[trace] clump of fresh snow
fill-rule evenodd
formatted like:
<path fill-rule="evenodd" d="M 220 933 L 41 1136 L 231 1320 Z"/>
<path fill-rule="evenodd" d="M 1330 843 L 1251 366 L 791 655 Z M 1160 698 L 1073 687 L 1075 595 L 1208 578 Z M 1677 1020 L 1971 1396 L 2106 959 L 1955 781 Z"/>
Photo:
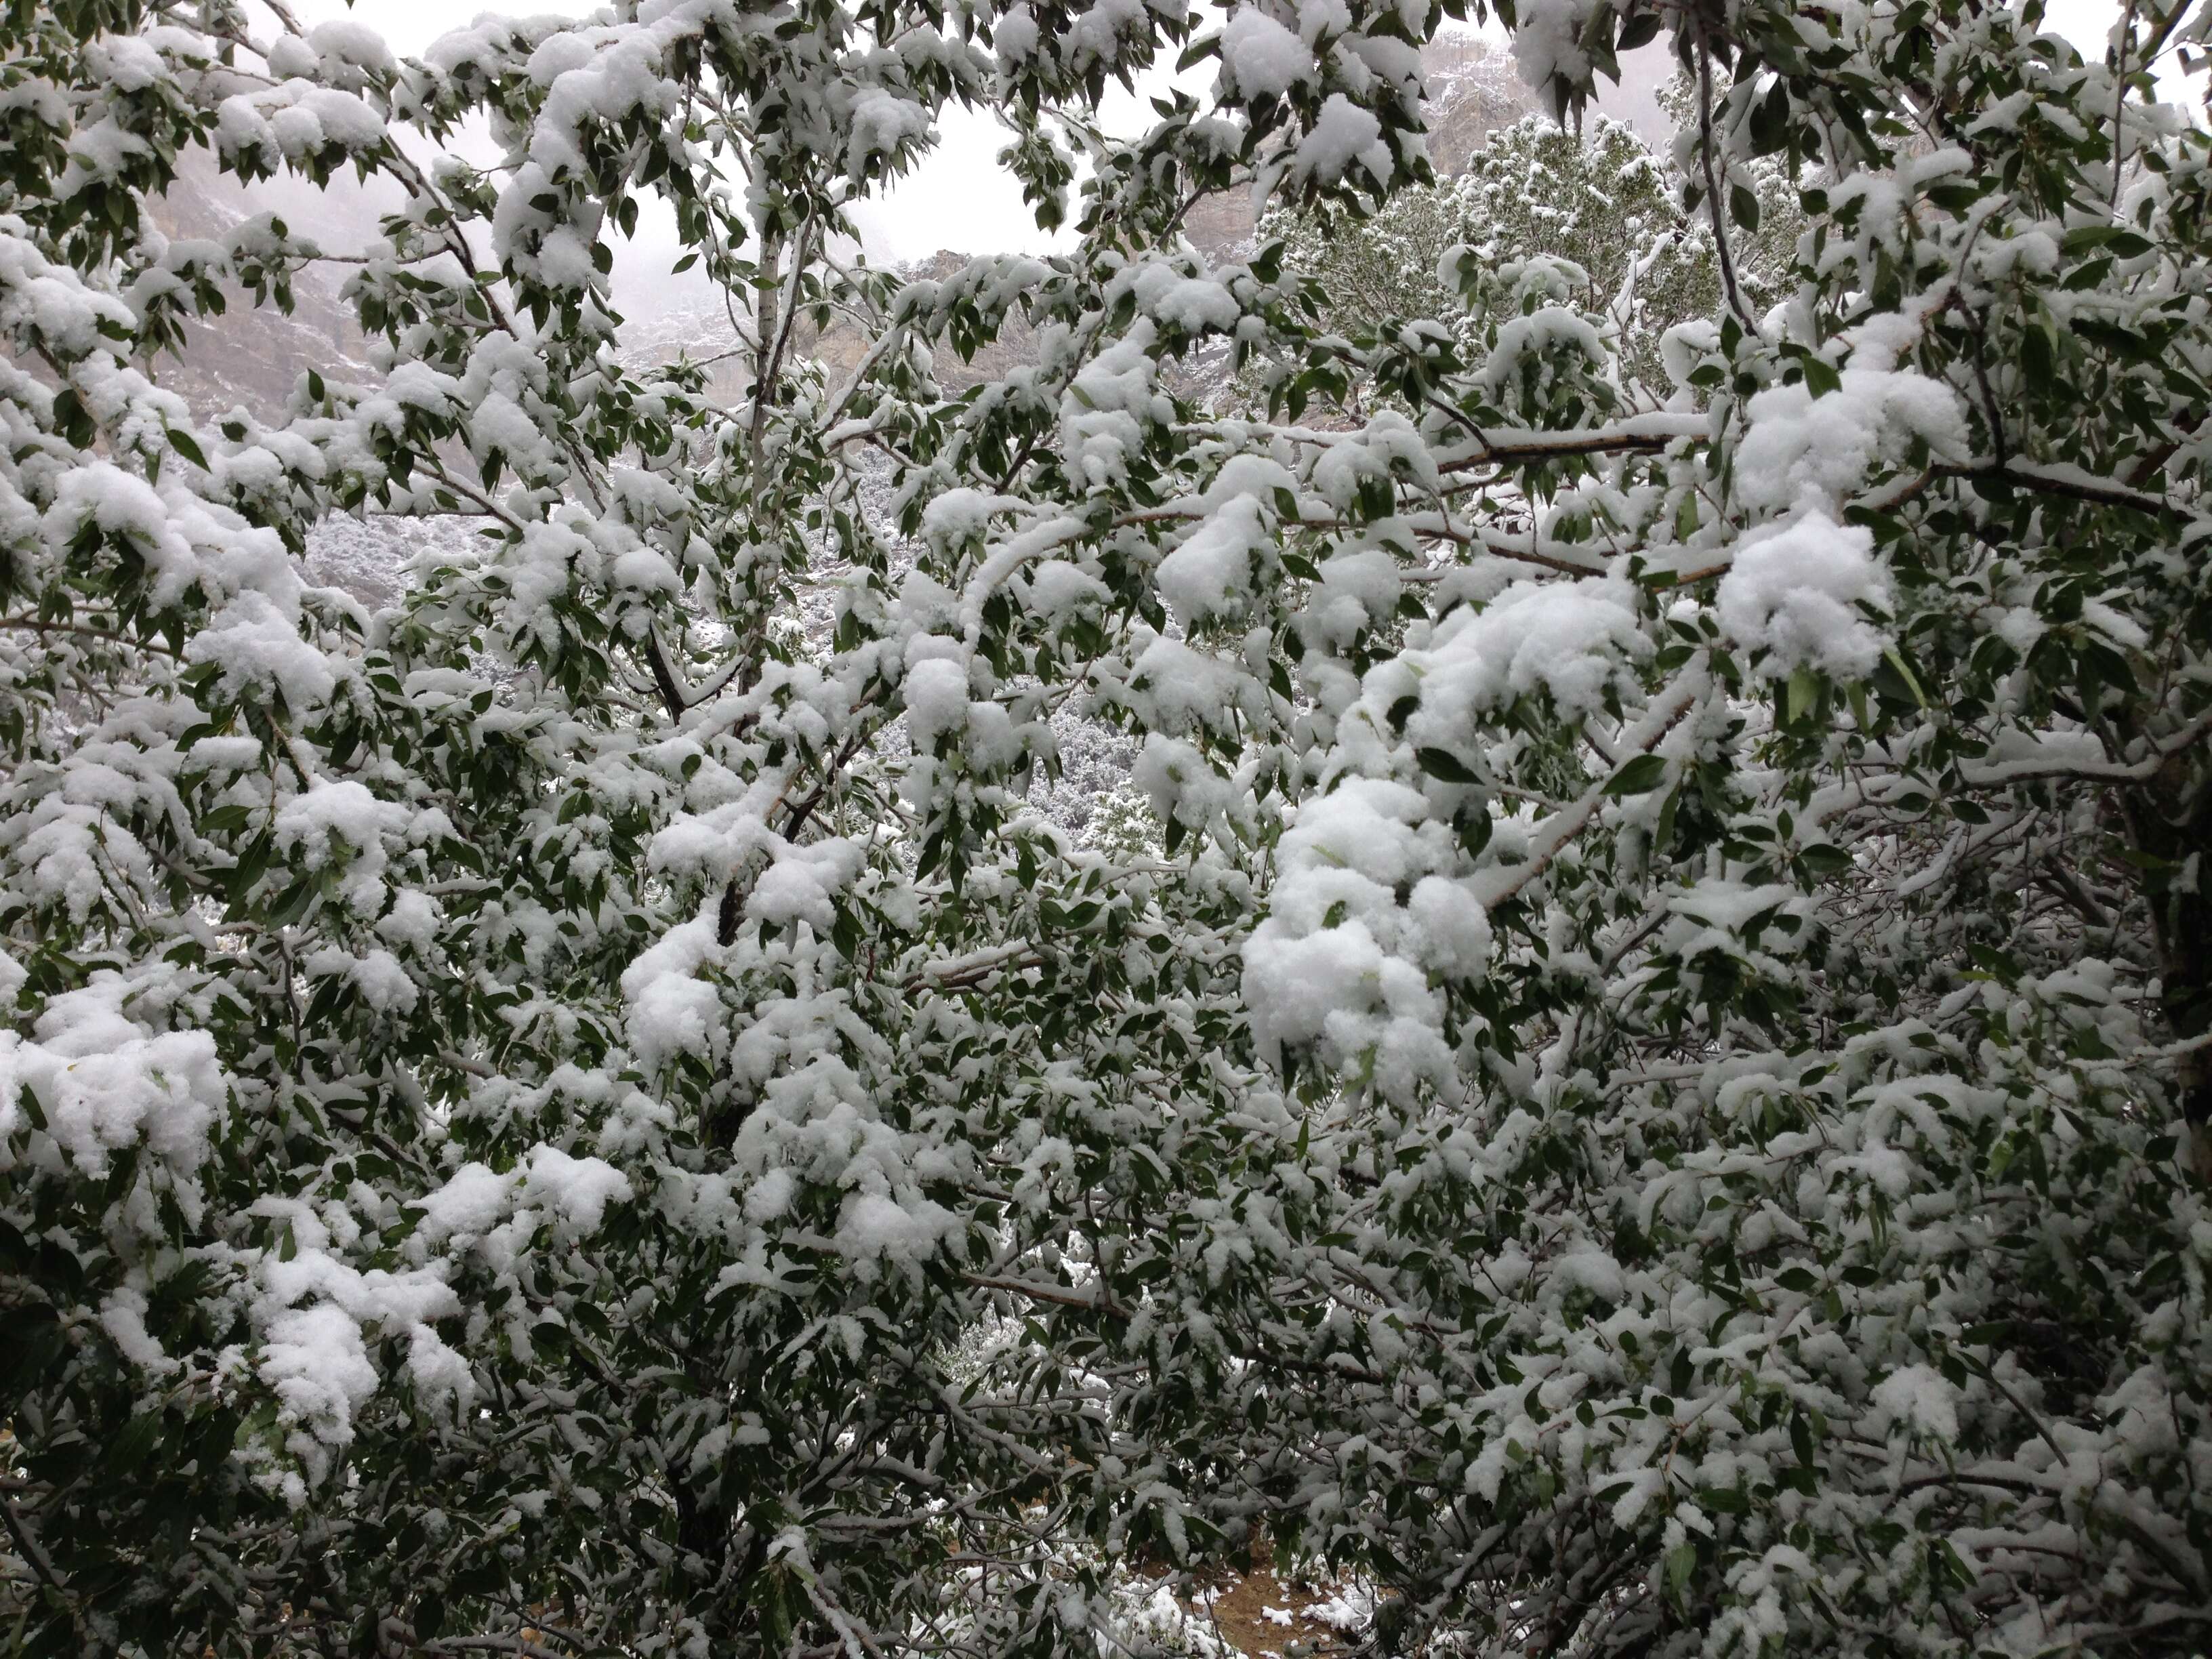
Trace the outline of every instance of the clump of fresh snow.
<path fill-rule="evenodd" d="M 635 1194 L 630 1182 L 622 1172 L 596 1156 L 577 1157 L 548 1144 L 531 1149 L 523 1184 L 523 1196 L 527 1202 L 554 1210 L 575 1233 L 592 1233 L 602 1224 L 606 1206 L 611 1202 L 627 1201 Z"/>
<path fill-rule="evenodd" d="M 1932 1366 L 1923 1364 L 1900 1367 L 1874 1389 L 1870 1396 L 1876 1415 L 1876 1426 L 1884 1424 L 1946 1443 L 1955 1443 L 1958 1436 L 1958 1390 Z"/>
<path fill-rule="evenodd" d="M 1159 590 L 1171 612 L 1185 628 L 1240 611 L 1271 563 L 1273 539 L 1258 500 L 1244 495 L 1226 502 L 1162 560 L 1156 574 Z"/>
<path fill-rule="evenodd" d="M 434 1242 L 455 1236 L 465 1237 L 481 1236 L 505 1218 L 514 1179 L 478 1161 L 462 1164 L 440 1188 L 422 1195 L 416 1202 L 423 1213 L 418 1230 L 426 1239 Z"/>
<path fill-rule="evenodd" d="M 1947 386 L 1918 373 L 1859 366 L 1856 359 L 1840 373 L 1841 388 L 1816 398 L 1807 382 L 1771 387 L 1754 395 L 1746 408 L 1747 428 L 1736 458 L 1737 492 L 1747 506 L 1778 510 L 1813 504 L 1836 513 L 1878 465 L 1903 465 L 1916 441 L 1926 442 L 1931 456 L 1962 459 L 1968 449 L 1963 414 L 1955 394 Z M 1886 339 L 1859 355 L 1886 358 L 1890 343 Z"/>
<path fill-rule="evenodd" d="M 1382 713 L 1407 691 L 1417 691 L 1421 706 L 1407 731 L 1415 744 L 1448 744 L 1458 740 L 1474 717 L 1519 696 L 1547 691 L 1564 715 L 1585 715 L 1601 708 L 1606 690 L 1647 647 L 1638 626 L 1634 591 L 1626 581 L 1591 579 L 1573 582 L 1514 582 L 1481 609 L 1462 607 L 1438 626 L 1426 650 L 1407 652 L 1370 678 L 1366 700 Z"/>
<path fill-rule="evenodd" d="M 1872 534 L 1863 527 L 1841 525 L 1815 508 L 1779 525 L 1762 527 L 1741 542 L 1716 596 L 1719 621 L 1730 636 L 1749 650 L 1765 649 L 1765 672 L 1780 678 L 1805 665 L 1844 678 L 1863 678 L 1877 663 L 1888 641 L 1860 610 L 1863 605 L 1886 611 L 1891 597 L 1887 576 L 1874 556 Z"/>
<path fill-rule="evenodd" d="M 960 729 L 966 722 L 969 702 L 969 677 L 965 664 L 945 657 L 933 657 L 915 663 L 908 670 L 902 687 L 908 725 L 916 752 L 927 755 L 941 735 Z"/>
<path fill-rule="evenodd" d="M 1539 0 L 1539 3 L 1521 7 L 1510 40 L 1512 55 L 1523 82 L 1543 91 L 1555 76 L 1579 85 L 1589 80 L 1591 62 L 1581 42 L 1587 22 L 1598 0 Z"/>
<path fill-rule="evenodd" d="M 755 921 L 781 926 L 804 921 L 823 934 L 834 925 L 836 896 L 857 876 L 864 856 L 859 845 L 846 838 L 830 838 L 801 846 L 785 845 L 778 848 L 775 862 L 757 878 L 746 906 L 746 915 Z"/>
<path fill-rule="evenodd" d="M 933 1254 L 945 1239 L 959 1230 L 960 1218 L 938 1203 L 916 1196 L 902 1202 L 883 1194 L 861 1194 L 848 1204 L 837 1239 L 842 1253 L 858 1262 L 880 1259 L 903 1265 L 917 1264 Z"/>
<path fill-rule="evenodd" d="M 357 955 L 331 945 L 311 952 L 301 962 L 302 969 L 310 975 L 343 978 L 350 982 L 367 1005 L 380 1012 L 404 1014 L 412 1011 L 418 1002 L 419 991 L 402 964 L 387 951 L 373 948 Z"/>
<path fill-rule="evenodd" d="M 1246 3 L 1232 15 L 1222 34 L 1221 58 L 1225 74 L 1239 97 L 1246 99 L 1283 95 L 1293 87 L 1310 82 L 1318 71 L 1313 55 L 1297 33 L 1254 4 Z"/>
<path fill-rule="evenodd" d="M 721 994 L 715 985 L 696 977 L 698 969 L 718 954 L 714 917 L 703 916 L 672 929 L 637 958 L 623 975 L 622 988 L 627 1006 L 625 1026 L 635 1052 L 649 1066 L 664 1065 L 680 1055 L 708 1052 L 721 1024 Z"/>
<path fill-rule="evenodd" d="M 1355 163 L 1377 182 L 1386 181 L 1392 173 L 1392 160 L 1377 116 L 1339 93 L 1326 100 L 1307 135 L 1300 141 L 1294 155 L 1298 174 L 1331 183 L 1342 179 Z"/>
<path fill-rule="evenodd" d="M 27 1164 L 52 1169 L 65 1162 L 94 1178 L 106 1175 L 112 1155 L 142 1145 L 179 1177 L 189 1177 L 208 1157 L 210 1134 L 227 1100 L 228 1085 L 212 1037 L 204 1030 L 157 1031 L 125 1011 L 133 984 L 120 975 L 103 970 L 83 987 L 53 996 L 37 1018 L 33 1041 L 0 1031 L 0 1170 Z M 34 1099 L 46 1127 L 32 1131 L 21 1101 L 26 1090 Z"/>
<path fill-rule="evenodd" d="M 1207 328 L 1225 331 L 1235 328 L 1240 313 L 1235 297 L 1224 284 L 1207 278 L 1187 276 L 1170 264 L 1155 262 L 1142 266 L 1137 273 L 1131 290 L 1142 313 L 1183 333 L 1195 333 Z"/>

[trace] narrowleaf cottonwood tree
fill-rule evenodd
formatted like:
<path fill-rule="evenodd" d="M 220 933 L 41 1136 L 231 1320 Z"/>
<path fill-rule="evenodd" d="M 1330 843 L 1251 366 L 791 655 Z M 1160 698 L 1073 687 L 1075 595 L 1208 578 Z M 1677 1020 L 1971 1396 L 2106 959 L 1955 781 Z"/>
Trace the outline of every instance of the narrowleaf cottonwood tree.
<path fill-rule="evenodd" d="M 2182 1654 L 2212 1641 L 2212 1217 L 2186 1141 L 2212 1091 L 2212 802 L 2205 133 L 2156 97 L 2154 63 L 2203 46 L 2212 12 L 2141 0 L 2087 58 L 2021 6 L 1548 0 L 1499 8 L 1524 73 L 1569 109 L 1620 51 L 1665 30 L 1699 89 L 1678 183 L 1712 237 L 1719 303 L 1657 342 L 1668 386 L 1623 378 L 1620 342 L 1542 259 L 1453 261 L 1454 313 L 1340 334 L 1280 245 L 1212 269 L 1174 234 L 1194 193 L 1239 187 L 1349 210 L 1422 179 L 1419 52 L 1434 5 L 627 1 L 589 19 L 477 22 L 400 62 L 366 28 L 217 0 L 18 0 L 0 27 L 0 734 L 1 1243 L 9 1641 L 46 1653 L 1054 1653 L 1121 1644 L 1100 1560 L 1237 1550 L 1256 1529 L 1380 1580 L 1379 1651 Z M 905 285 L 847 258 L 849 209 L 910 165 L 950 105 L 994 111 L 1041 221 L 1073 218 L 1074 249 Z M 382 365 L 368 384 L 303 373 L 283 421 L 198 420 L 161 377 L 210 310 L 271 301 L 333 261 Z M 649 198 L 731 300 L 752 389 L 718 404 L 698 364 L 631 368 L 605 273 Z M 357 246 L 319 247 L 266 215 L 218 242 L 165 238 L 148 207 L 195 150 L 244 178 L 380 174 L 405 203 Z M 1070 713 L 1136 733 L 1164 857 L 1086 854 L 1024 805 Z M 486 534 L 377 615 L 300 575 L 309 532 L 343 514 L 460 515 Z M 1807 215 L 1784 304 L 1754 307 L 1734 265 L 1758 162 L 1785 171 Z M 1130 143 L 1102 136 L 1103 91 L 1173 53 L 1218 73 Z M 956 396 L 933 374 L 1019 315 L 1036 361 Z M 1201 408 L 1174 371 L 1224 343 L 1266 410 Z M 840 378 L 794 343 L 833 316 L 870 342 Z M 1380 392 L 1365 422 L 1298 423 L 1357 385 Z M 481 118 L 501 163 L 434 159 Z M 827 597 L 835 635 L 807 647 L 787 624 Z"/>

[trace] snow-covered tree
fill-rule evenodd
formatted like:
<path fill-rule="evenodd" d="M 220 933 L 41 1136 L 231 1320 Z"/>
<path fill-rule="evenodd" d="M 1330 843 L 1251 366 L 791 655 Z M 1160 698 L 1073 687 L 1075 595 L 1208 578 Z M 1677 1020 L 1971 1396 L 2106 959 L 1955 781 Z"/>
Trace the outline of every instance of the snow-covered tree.
<path fill-rule="evenodd" d="M 1478 319 L 1458 311 L 1456 263 L 1463 252 L 1487 268 L 1553 261 L 1547 279 L 1555 297 L 1578 307 L 1607 332 L 1622 374 L 1666 392 L 1662 341 L 1670 327 L 1711 316 L 1721 298 L 1720 263 L 1707 216 L 1683 206 L 1684 180 L 1626 125 L 1598 116 L 1577 131 L 1532 115 L 1492 132 L 1454 178 L 1398 191 L 1376 212 L 1282 210 L 1262 227 L 1284 244 L 1285 263 L 1314 283 L 1324 326 L 1346 334 L 1395 329 L 1409 320 L 1440 319 L 1473 328 Z M 1778 165 L 1756 158 L 1744 170 L 1753 204 L 1735 236 L 1736 280 L 1747 303 L 1761 314 L 1789 293 L 1796 234 L 1802 227 L 1793 185 Z"/>
<path fill-rule="evenodd" d="M 1256 1534 L 1373 1576 L 1382 1651 L 2187 1653 L 2212 1626 L 2212 1217 L 2189 1136 L 2212 1103 L 2212 607 L 2204 493 L 2212 141 L 2154 94 L 2154 62 L 2212 31 L 2212 11 L 2141 0 L 2087 60 L 2024 8 L 1532 0 L 1500 9 L 1524 76 L 1568 109 L 1620 51 L 1668 28 L 1696 88 L 1675 161 L 1714 252 L 1714 305 L 1655 343 L 1668 383 L 1640 382 L 1555 263 L 1459 256 L 1438 312 L 1368 336 L 1333 331 L 1283 244 L 1213 269 L 1174 233 L 1195 196 L 1233 187 L 1356 215 L 1424 178 L 1419 53 L 1437 7 L 629 0 L 589 19 L 480 20 L 402 62 L 363 27 L 213 0 L 60 0 L 0 21 L 0 733 L 1 1249 L 10 1638 L 34 1653 L 992 1653 L 1121 1650 L 1108 1564 L 1237 1551 Z M 908 167 L 953 104 L 991 109 L 1042 222 L 1072 222 L 1075 249 L 903 284 L 851 257 L 850 208 Z M 284 418 L 198 417 L 161 380 L 201 318 L 343 265 L 375 375 L 301 374 Z M 651 197 L 728 302 L 746 390 L 718 403 L 700 362 L 634 368 L 606 273 Z M 206 150 L 242 179 L 378 174 L 403 204 L 357 246 L 317 246 L 269 214 L 215 241 L 167 237 L 153 209 L 181 155 Z M 307 538 L 337 515 L 452 518 L 483 533 L 375 615 L 300 574 Z M 1126 729 L 1159 842 L 1119 824 L 1079 845 L 1029 804 L 1072 715 Z M 1099 125 L 1104 90 L 1175 52 L 1219 74 L 1127 143 Z M 1737 251 L 1777 172 L 1802 192 L 1788 295 L 1764 305 Z M 1210 414 L 1177 390 L 1222 352 L 1271 389 L 1267 416 Z M 934 372 L 1020 318 L 1035 360 L 952 395 Z M 835 378 L 793 344 L 836 319 L 870 343 Z M 481 119 L 503 157 L 477 170 L 439 144 Z"/>

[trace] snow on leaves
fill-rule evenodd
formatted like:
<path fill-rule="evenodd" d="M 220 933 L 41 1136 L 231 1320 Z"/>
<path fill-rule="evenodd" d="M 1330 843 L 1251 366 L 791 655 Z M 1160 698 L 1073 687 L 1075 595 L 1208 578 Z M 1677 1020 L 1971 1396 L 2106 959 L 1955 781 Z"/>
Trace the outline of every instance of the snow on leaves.
<path fill-rule="evenodd" d="M 1358 3 L 743 9 L 689 0 L 574 19 L 477 20 L 403 60 L 350 21 L 300 32 L 274 7 L 34 8 L 3 25 L 13 115 L 0 139 L 0 732 L 1 1278 L 22 1333 L 9 1370 L 10 1608 L 49 1651 L 441 1651 L 541 1642 L 627 1652 L 1091 1651 L 1159 1629 L 1115 1564 L 1273 1543 L 1369 1572 L 1378 1651 L 2187 1650 L 2208 1599 L 2203 1186 L 2184 1169 L 2207 1089 L 2206 817 L 2204 135 L 2148 99 L 2179 13 L 2138 6 L 2094 63 L 2002 7 L 1816 14 L 1757 0 L 1722 17 L 1546 1 L 1507 13 L 1519 63 L 1563 101 L 1663 26 L 1689 70 L 1673 154 L 1516 127 L 1449 197 L 1420 194 L 1423 10 Z M 854 205 L 902 173 L 961 101 L 1004 116 L 1025 189 L 1071 246 L 907 280 L 851 258 Z M 222 303 L 276 303 L 327 265 L 368 343 L 354 367 L 302 368 L 281 411 L 198 411 L 167 386 L 168 357 Z M 162 228 L 160 196 L 195 153 L 248 179 L 365 169 L 400 205 L 341 248 L 263 215 L 204 238 Z M 714 338 L 659 360 L 608 276 L 652 198 L 716 295 Z M 302 552 L 341 524 L 423 549 L 376 609 L 301 576 Z M 1194 199 L 1253 187 L 1308 219 L 1215 261 L 1178 237 Z M 1104 91 L 1181 51 L 1220 72 L 1128 142 L 1101 136 Z M 1373 225 L 1386 291 L 1352 291 L 1324 253 Z M 480 120 L 496 165 L 418 159 Z M 1128 775 L 1079 836 L 1069 786 Z"/>

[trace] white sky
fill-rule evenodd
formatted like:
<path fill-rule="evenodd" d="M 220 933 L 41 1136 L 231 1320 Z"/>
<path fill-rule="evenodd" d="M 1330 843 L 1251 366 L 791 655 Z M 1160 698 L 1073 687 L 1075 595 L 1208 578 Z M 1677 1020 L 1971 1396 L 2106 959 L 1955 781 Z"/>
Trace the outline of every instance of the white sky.
<path fill-rule="evenodd" d="M 854 213 L 872 258 L 907 261 L 948 248 L 963 252 L 1045 251 L 1066 240 L 1039 231 L 1021 199 L 1019 187 L 996 163 L 1004 133 L 986 114 L 954 109 L 940 122 L 938 144 L 912 173 L 881 198 L 861 204 Z M 301 0 L 296 10 L 308 22 L 348 12 L 379 27 L 396 52 L 412 54 L 481 9 L 436 0 Z M 672 218 L 649 215 L 641 222 L 636 245 L 617 253 L 616 279 L 622 288 L 641 283 L 665 285 L 667 268 L 676 252 Z M 2047 0 L 2047 26 L 2070 39 L 2088 56 L 2102 55 L 2104 35 L 2119 12 L 2113 0 Z M 1139 131 L 1150 117 L 1149 100 L 1175 79 L 1164 68 L 1140 82 L 1138 98 L 1115 89 L 1105 117 L 1116 131 Z M 1618 106 L 1638 103 L 1638 58 L 1648 64 L 1647 77 L 1672 73 L 1662 41 L 1631 58 L 1626 86 L 1600 101 Z M 517 0 L 514 10 L 580 12 L 588 8 L 583 0 Z M 1201 95 L 1212 79 L 1209 64 L 1183 79 Z M 2166 82 L 2167 96 L 2186 96 L 2176 76 Z"/>

